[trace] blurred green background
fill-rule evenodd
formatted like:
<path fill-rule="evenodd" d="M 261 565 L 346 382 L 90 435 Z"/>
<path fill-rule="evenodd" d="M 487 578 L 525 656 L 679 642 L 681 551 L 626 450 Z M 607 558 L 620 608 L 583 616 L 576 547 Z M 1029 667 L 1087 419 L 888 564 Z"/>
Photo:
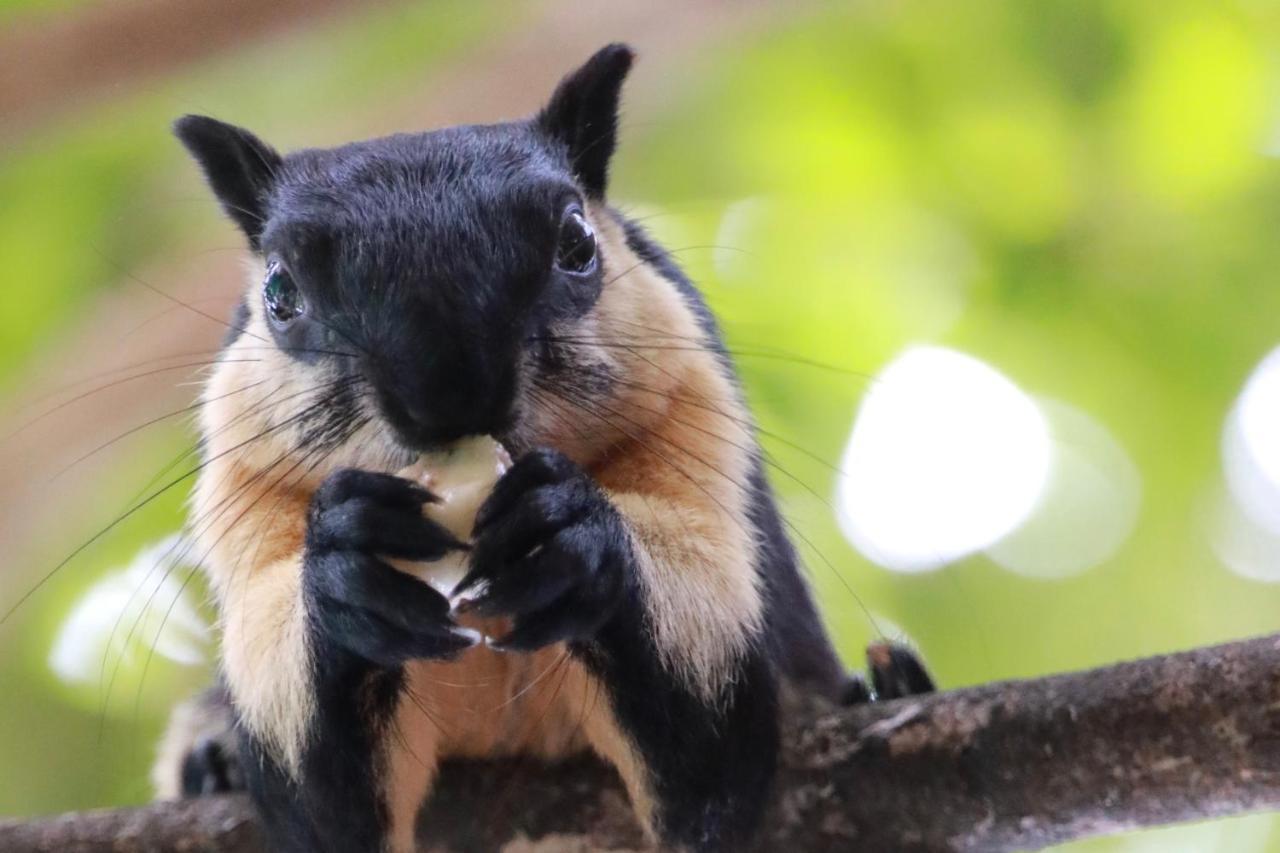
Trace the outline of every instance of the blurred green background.
<path fill-rule="evenodd" d="M 26 814 L 145 801 L 152 748 L 169 706 L 207 680 L 212 655 L 199 576 L 137 555 L 180 529 L 193 438 L 188 407 L 241 282 L 241 247 L 166 129 L 172 117 L 195 110 L 246 125 L 284 149 L 467 121 L 489 121 L 533 112 L 562 73 L 608 39 L 638 46 L 611 195 L 674 249 L 721 315 L 775 463 L 771 468 L 830 623 L 851 666 L 868 640 L 883 634 L 915 642 L 946 687 L 1080 668 L 1275 630 L 1280 618 L 1280 409 L 1276 361 L 1263 361 L 1280 342 L 1280 162 L 1280 5 L 1262 0 L 775 3 L 390 3 L 235 2 L 0 0 L 0 441 L 0 610 L 18 606 L 0 628 L 0 814 Z M 1070 845 L 1071 850 L 1280 850 L 1274 818 L 1258 816 Z M 105 526 L 169 483 L 175 485 L 103 533 Z"/>

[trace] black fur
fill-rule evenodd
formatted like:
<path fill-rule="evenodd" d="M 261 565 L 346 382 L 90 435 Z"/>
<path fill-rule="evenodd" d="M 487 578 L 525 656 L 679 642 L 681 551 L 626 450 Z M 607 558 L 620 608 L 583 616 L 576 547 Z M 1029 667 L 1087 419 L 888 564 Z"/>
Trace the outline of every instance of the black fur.
<path fill-rule="evenodd" d="M 174 124 L 174 132 L 202 167 L 207 180 L 228 216 L 243 230 L 253 247 L 257 250 L 262 229 L 267 219 L 267 199 L 282 161 L 278 152 L 246 130 L 208 117 L 188 115 Z"/>
<path fill-rule="evenodd" d="M 520 387 L 521 344 L 557 318 L 581 312 L 581 292 L 599 291 L 599 272 L 589 281 L 558 273 L 552 262 L 562 213 L 579 195 L 553 145 L 528 123 L 504 127 L 471 127 L 395 137 L 323 151 L 302 151 L 285 157 L 269 199 L 268 220 L 259 242 L 264 256 L 285 266 L 307 302 L 307 313 L 286 328 L 272 327 L 279 344 L 302 360 L 325 358 L 334 351 L 349 355 L 334 362 L 344 373 L 368 382 L 383 413 L 404 445 L 421 450 L 473 433 L 501 434 L 513 426 Z"/>
<path fill-rule="evenodd" d="M 596 199 L 604 198 L 609 164 L 616 145 L 618 114 L 621 86 L 633 62 L 634 53 L 627 45 L 612 44 L 600 50 L 585 64 L 562 82 L 537 120 L 545 131 L 565 146 L 573 173 L 589 196 Z"/>
<path fill-rule="evenodd" d="M 222 743 L 215 739 L 206 739 L 196 743 L 184 758 L 181 770 L 182 796 L 188 797 L 227 792 L 243 787 L 239 779 L 239 764 L 226 751 Z"/>
<path fill-rule="evenodd" d="M 232 317 L 223 336 L 222 345 L 225 349 L 237 340 L 244 332 L 250 320 L 250 311 L 247 303 L 242 298 L 234 308 Z"/>
<path fill-rule="evenodd" d="M 868 648 L 867 656 L 873 678 L 873 685 L 878 699 L 886 700 L 932 692 L 936 688 L 931 676 L 913 651 L 900 645 L 891 643 L 877 643 Z"/>
<path fill-rule="evenodd" d="M 231 707 L 229 694 L 223 684 L 217 683 L 179 706 L 170 730 L 187 739 L 186 750 L 179 767 L 179 793 L 184 798 L 244 789 L 245 781 L 233 731 L 234 712 Z"/>
<path fill-rule="evenodd" d="M 330 645 L 316 649 L 333 655 L 317 658 L 317 714 L 300 770 L 301 785 L 293 782 L 272 753 L 240 726 L 241 759 L 249 781 L 249 791 L 263 820 L 269 850 L 285 853 L 373 853 L 382 850 L 389 817 L 380 795 L 380 768 L 374 758 L 385 733 L 382 727 L 393 712 L 401 684 L 400 671 L 382 671 Z"/>
<path fill-rule="evenodd" d="M 640 752 L 654 782 L 658 830 L 665 844 L 701 851 L 738 850 L 752 834 L 762 816 L 775 770 L 779 736 L 776 674 L 763 648 L 750 651 L 717 708 L 695 695 L 666 671 L 660 662 L 639 600 L 622 607 L 592 641 L 577 644 L 574 649 L 606 684 L 617 717 Z"/>

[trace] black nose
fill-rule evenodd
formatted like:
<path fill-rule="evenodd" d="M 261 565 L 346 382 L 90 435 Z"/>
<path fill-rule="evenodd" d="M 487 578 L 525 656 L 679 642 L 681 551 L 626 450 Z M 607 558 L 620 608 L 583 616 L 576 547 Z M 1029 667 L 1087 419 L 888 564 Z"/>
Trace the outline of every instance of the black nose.
<path fill-rule="evenodd" d="M 415 400 L 410 403 L 393 398 L 382 400 L 381 408 L 386 419 L 402 444 L 418 450 L 426 450 L 453 442 L 466 436 L 485 434 L 492 435 L 501 434 L 511 428 L 513 418 L 509 406 L 495 404 L 485 399 L 472 399 L 465 401 L 453 401 L 439 407 Z"/>
<path fill-rule="evenodd" d="M 396 376 L 383 376 L 374 382 L 381 411 L 402 444 L 418 450 L 427 450 L 469 435 L 505 433 L 514 422 L 514 381 L 495 371 L 483 376 L 419 370 L 411 372 L 398 371 Z"/>
<path fill-rule="evenodd" d="M 511 427 L 511 418 L 504 415 L 497 417 L 478 417 L 451 419 L 434 419 L 426 421 L 415 420 L 410 422 L 393 425 L 400 437 L 402 443 L 409 447 L 424 451 L 452 443 L 464 437 L 478 435 L 500 435 Z"/>

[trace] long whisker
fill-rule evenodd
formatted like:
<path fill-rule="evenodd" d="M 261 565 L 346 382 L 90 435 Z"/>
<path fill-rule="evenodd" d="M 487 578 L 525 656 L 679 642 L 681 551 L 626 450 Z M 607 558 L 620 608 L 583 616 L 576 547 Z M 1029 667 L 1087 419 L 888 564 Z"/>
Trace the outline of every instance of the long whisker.
<path fill-rule="evenodd" d="M 775 432 L 760 427 L 753 419 L 734 415 L 711 402 L 714 398 L 702 393 L 695 394 L 696 399 L 679 393 L 673 394 L 638 381 L 625 379 L 609 373 L 602 371 L 597 375 L 615 384 L 660 397 L 664 396 L 682 403 L 718 416 L 745 429 L 797 452 L 837 474 L 845 475 L 846 471 L 830 460 Z M 591 371 L 591 365 L 578 365 L 584 371 Z M 628 401 L 628 405 L 640 406 L 634 401 Z M 767 458 L 771 456 L 761 449 Z"/>
<path fill-rule="evenodd" d="M 191 404 L 182 408 L 148 420 L 107 441 L 100 444 L 80 456 L 57 471 L 47 482 L 53 483 L 74 467 L 118 442 L 149 427 L 170 419 L 198 411 L 205 403 L 219 401 L 244 392 L 264 384 L 267 380 L 259 380 L 229 392 Z"/>
<path fill-rule="evenodd" d="M 4 624 L 12 615 L 59 571 L 88 548 L 128 519 L 144 508 L 156 499 L 223 456 L 241 449 L 273 432 L 291 425 L 301 415 L 296 415 L 238 443 L 212 458 L 203 461 L 198 465 L 172 480 L 105 526 L 76 548 L 42 577 L 7 610 L 0 617 L 0 625 Z"/>
<path fill-rule="evenodd" d="M 502 702 L 490 709 L 490 713 L 494 713 L 507 707 L 535 688 L 538 684 L 552 672 L 569 656 L 567 648 L 555 661 L 543 668 L 541 672 L 531 679 L 519 690 Z"/>
<path fill-rule="evenodd" d="M 200 316 L 239 334 L 245 334 L 267 344 L 272 342 L 249 330 L 244 326 L 238 326 L 210 313 L 195 307 L 144 280 L 135 273 L 112 260 L 108 255 L 90 243 L 89 249 L 126 278 L 168 300 L 175 303 Z"/>
<path fill-rule="evenodd" d="M 584 344 L 594 347 L 630 350 L 638 349 L 658 351 L 689 352 L 706 352 L 707 348 L 703 345 L 693 344 L 687 346 L 645 343 L 642 338 L 633 343 L 623 343 L 614 338 L 607 338 L 587 336 L 537 336 L 526 339 L 532 342 L 572 344 Z M 877 378 L 867 373 L 801 356 L 769 351 L 757 351 L 727 347 L 722 351 L 736 358 L 748 358 L 774 360 L 813 368 L 872 381 Z"/>
<path fill-rule="evenodd" d="M 79 378 L 67 384 L 25 402 L 23 407 L 33 407 L 93 382 L 133 370 L 160 364 L 173 359 L 203 359 L 192 363 L 166 366 L 163 370 L 175 370 L 190 367 L 196 368 L 215 365 L 222 360 L 216 357 L 228 352 L 223 348 L 168 354 L 121 366 Z M 279 352 L 314 355 L 325 355 L 344 358 L 355 358 L 356 354 L 339 351 L 297 347 L 269 346 L 247 346 L 241 345 L 236 348 L 236 352 Z M 204 356 L 212 357 L 205 361 Z"/>
<path fill-rule="evenodd" d="M 300 395 L 321 390 L 325 383 L 279 398 L 275 397 L 284 386 L 284 382 L 280 381 L 273 390 L 266 393 L 216 429 L 206 434 L 198 441 L 172 459 L 143 485 L 125 504 L 128 505 L 139 499 L 158 483 L 171 471 L 179 466 L 184 460 L 198 455 L 206 442 L 229 431 L 243 422 L 261 413 L 269 407 L 295 398 Z"/>
<path fill-rule="evenodd" d="M 228 584 L 234 583 L 243 562 L 250 567 L 256 564 L 264 538 L 261 534 L 266 525 L 273 517 L 288 491 L 295 487 L 316 470 L 348 438 L 358 432 L 370 421 L 368 417 L 359 417 L 348 423 L 341 425 L 338 437 L 325 444 L 321 444 L 306 453 L 291 470 L 295 470 L 308 462 L 289 489 L 281 490 L 276 489 L 283 477 L 265 489 L 263 495 L 275 490 L 280 492 L 271 508 L 261 514 L 257 529 L 256 544 L 251 558 L 245 563 L 245 554 L 241 553 L 236 562 L 231 568 Z M 222 537 L 228 535 L 233 527 L 240 522 L 247 513 L 255 507 L 261 495 L 234 520 L 210 547 L 210 552 Z M 250 573 L 247 570 L 244 575 L 246 583 Z"/>
<path fill-rule="evenodd" d="M 176 370 L 213 366 L 222 363 L 255 363 L 261 359 L 229 359 L 224 361 L 214 360 L 191 362 L 159 368 L 122 378 L 97 387 L 60 403 L 21 425 L 9 433 L 0 438 L 0 443 L 8 442 L 43 420 L 75 404 L 95 395 L 119 386 L 141 379 Z"/>
<path fill-rule="evenodd" d="M 878 634 L 882 632 L 869 609 L 845 577 L 816 545 L 792 522 L 784 516 L 780 516 L 782 521 L 795 537 L 805 544 L 836 577 L 857 604 Z M 617 417 L 621 417 L 654 437 L 712 470 L 745 491 L 749 491 L 748 487 L 738 483 L 711 463 L 663 436 L 648 429 L 633 419 L 599 401 L 592 401 L 592 405 L 597 405 Z M 707 429 L 680 419 L 670 413 L 641 406 L 635 400 L 628 400 L 627 404 L 692 428 L 725 442 L 742 451 L 751 452 L 752 448 L 732 442 L 726 437 Z M 761 460 L 792 480 L 834 512 L 834 508 L 827 499 L 820 495 L 806 482 L 762 452 Z M 748 419 L 735 419 L 717 406 L 710 405 L 709 410 L 748 429 L 754 429 L 754 425 Z M 645 386 L 641 383 L 631 383 L 640 389 L 656 396 L 671 398 L 671 394 Z M 667 459 L 659 456 L 693 483 L 693 479 Z M 571 401 L 552 391 L 557 396 L 586 410 L 581 401 Z M 687 397 L 679 397 L 682 401 L 692 403 Z M 628 381 L 611 378 L 625 385 Z M 660 365 L 653 365 L 666 373 Z M 704 487 L 704 494 L 710 494 Z M 544 387 L 544 391 L 552 390 Z M 613 423 L 614 429 L 619 427 Z M 636 436 L 628 436 L 635 440 Z"/>
<path fill-rule="evenodd" d="M 117 616 L 106 646 L 100 679 L 105 678 L 106 656 L 123 619 L 139 590 L 144 588 L 159 566 L 169 562 L 169 567 L 165 572 L 165 578 L 186 557 L 195 541 L 194 534 L 185 544 L 180 540 L 149 569 L 147 574 L 135 589 Z M 204 524 L 212 525 L 226 508 L 233 504 L 237 498 L 289 457 L 297 448 L 291 448 L 284 451 L 272 462 L 259 471 L 251 478 L 227 495 L 214 506 L 204 511 L 201 516 L 189 522 L 189 526 Z M 145 617 L 152 600 L 163 584 L 163 578 L 151 594 L 124 640 L 122 648 L 127 649 L 137 628 Z M 295 414 L 293 419 L 301 419 L 325 404 L 328 399 L 323 399 Z M 105 720 L 105 709 L 120 661 L 118 660 L 116 668 L 106 686 L 103 711 Z M 343 380 L 323 384 L 314 389 L 304 389 L 300 394 L 328 386 L 339 386 Z M 262 431 L 252 441 L 263 437 L 281 425 Z M 226 454 L 219 454 L 213 458 L 218 458 Z M 287 420 L 283 425 L 289 425 Z"/>
<path fill-rule="evenodd" d="M 203 562 L 217 545 L 264 496 L 275 490 L 283 480 L 313 457 L 319 455 L 309 468 L 315 468 L 333 448 L 317 447 L 304 454 L 271 484 L 267 485 L 249 505 L 243 508 L 239 514 L 215 540 L 187 573 L 161 619 L 144 664 L 135 698 L 135 716 L 138 710 L 142 690 L 162 631 L 178 601 Z M 284 451 L 274 460 L 213 507 L 202 514 L 200 523 L 206 531 L 246 492 L 283 462 L 297 455 L 309 439 L 305 436 L 297 445 Z M 140 626 L 165 580 L 187 557 L 191 548 L 199 537 L 201 531 L 195 531 L 181 553 L 166 556 L 169 565 L 162 580 L 151 593 L 124 642 L 124 648 L 128 648 L 135 630 Z M 315 410 L 328 405 L 334 395 L 341 392 L 347 380 L 329 383 L 334 390 L 326 397 L 309 406 L 307 410 Z M 111 681 L 107 684 L 104 712 L 116 674 L 113 670 Z M 298 479 L 307 476 L 305 470 Z M 361 424 L 356 424 L 352 429 L 358 429 Z"/>
<path fill-rule="evenodd" d="M 140 706 L 142 690 L 154 656 L 156 647 L 165 625 L 188 585 L 197 572 L 199 564 L 208 558 L 218 543 L 254 508 L 261 497 L 275 490 L 289 476 L 302 466 L 316 452 L 314 450 L 300 458 L 278 478 L 264 489 L 261 495 L 242 511 L 210 545 L 192 568 L 187 573 L 162 617 L 148 652 L 140 677 L 134 704 L 134 713 L 136 718 Z M 308 469 L 299 474 L 299 480 L 321 463 L 329 455 L 333 452 L 333 447 L 322 451 Z M 150 598 L 144 607 L 144 614 L 151 606 Z M 282 458 L 294 455 L 294 451 L 287 451 Z M 325 405 L 330 401 L 326 399 L 318 405 Z M 157 592 L 163 584 L 163 579 L 161 584 L 157 586 Z M 216 518 L 208 523 L 216 523 Z M 281 498 L 277 498 L 277 506 Z"/>
<path fill-rule="evenodd" d="M 719 508 L 726 518 L 730 519 L 749 540 L 752 534 L 745 527 L 740 519 L 704 484 L 638 433 L 629 431 L 614 421 L 596 411 L 594 407 L 598 407 L 613 415 L 635 425 L 636 422 L 599 401 L 585 402 L 562 396 L 554 389 L 543 386 L 542 390 L 553 395 L 565 403 L 617 430 L 652 454 L 695 487 Z M 744 494 L 749 494 L 749 486 L 736 480 L 713 464 L 685 448 L 641 425 L 641 430 L 647 435 L 657 438 L 678 452 L 690 457 L 738 488 Z"/>

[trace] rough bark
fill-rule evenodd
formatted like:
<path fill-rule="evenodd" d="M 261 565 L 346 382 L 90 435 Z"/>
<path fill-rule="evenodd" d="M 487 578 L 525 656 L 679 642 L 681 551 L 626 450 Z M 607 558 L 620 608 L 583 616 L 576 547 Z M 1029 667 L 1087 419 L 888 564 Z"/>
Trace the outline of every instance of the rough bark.
<path fill-rule="evenodd" d="M 1280 635 L 1064 675 L 994 684 L 838 711 L 803 710 L 788 725 L 775 805 L 766 817 L 761 849 L 893 851 L 1014 850 L 1141 827 L 1280 807 Z M 584 759 L 553 768 L 522 761 L 449 765 L 424 819 L 433 849 L 532 851 L 632 850 L 644 845 L 611 772 Z M 0 850 L 134 853 L 163 850 L 252 853 L 262 850 L 250 808 L 242 797 L 232 796 L 0 824 Z"/>

